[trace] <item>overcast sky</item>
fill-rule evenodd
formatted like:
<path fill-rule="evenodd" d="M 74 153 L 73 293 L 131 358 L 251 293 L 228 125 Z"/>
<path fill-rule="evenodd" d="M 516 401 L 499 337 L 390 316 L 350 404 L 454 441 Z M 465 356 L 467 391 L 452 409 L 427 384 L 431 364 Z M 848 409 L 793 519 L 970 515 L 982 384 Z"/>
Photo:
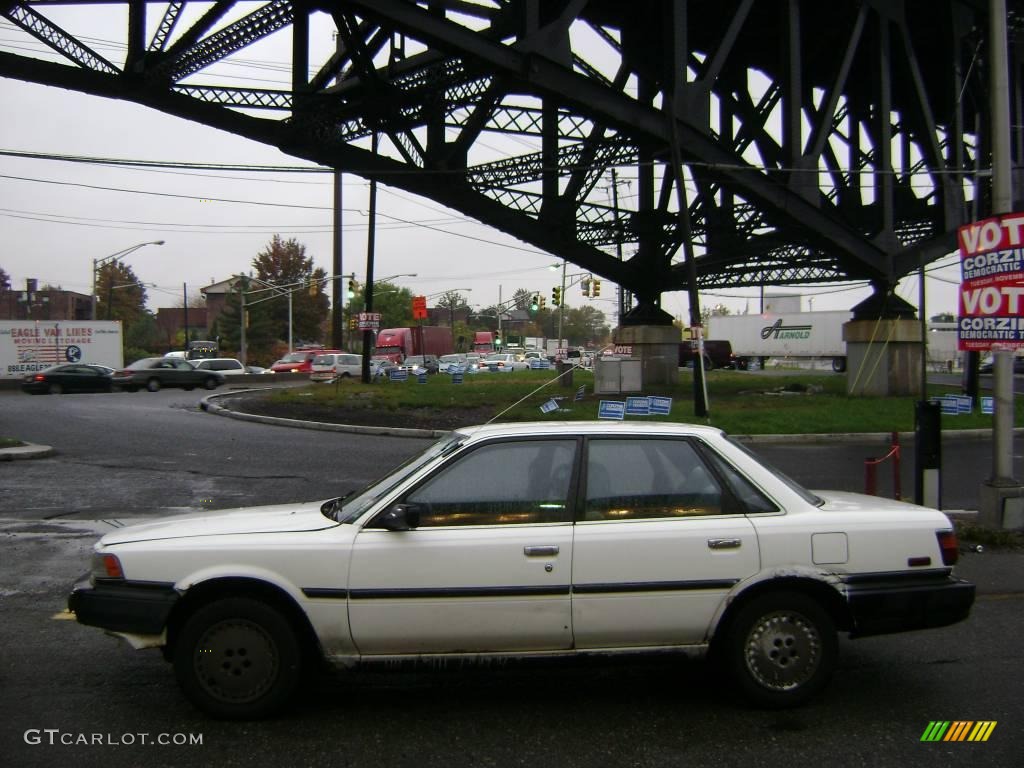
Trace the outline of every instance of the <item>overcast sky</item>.
<path fill-rule="evenodd" d="M 0 221 L 4 227 L 0 263 L 20 289 L 28 278 L 90 294 L 92 262 L 146 241 L 165 240 L 165 246 L 145 246 L 124 257 L 148 290 L 150 308 L 180 304 L 184 285 L 191 296 L 204 286 L 250 268 L 252 259 L 276 233 L 302 242 L 317 265 L 332 272 L 332 175 L 126 168 L 0 156 Z M 264 145 L 135 105 L 0 77 L 0 98 L 6 117 L 0 124 L 0 150 L 152 161 L 313 167 Z M 460 289 L 472 305 L 487 307 L 523 288 L 548 295 L 561 276 L 547 268 L 558 259 L 423 198 L 381 184 L 379 188 L 375 277 L 412 273 L 394 281 L 422 296 Z M 354 175 L 344 176 L 343 271 L 365 276 L 368 183 Z M 218 73 L 240 85 L 274 88 L 287 85 L 287 57 L 278 43 L 247 49 L 232 70 Z M 123 59 L 116 46 L 125 26 L 114 18 L 81 17 L 64 8 L 60 22 L 73 32 L 89 36 L 97 51 L 119 64 Z M 868 289 L 842 286 L 766 289 L 771 292 L 804 294 L 804 310 L 848 309 L 871 294 Z M 948 257 L 927 278 L 927 315 L 956 310 L 957 259 Z M 7 21 L 0 21 L 0 50 L 54 59 L 41 45 Z M 758 311 L 757 290 L 730 289 L 702 294 L 703 305 L 724 304 L 734 312 Z M 614 321 L 614 286 L 605 279 L 600 300 L 585 300 L 577 287 L 566 291 L 570 307 L 590 303 Z M 687 316 L 686 295 L 676 292 L 663 295 L 663 307 L 674 316 Z M 918 280 L 913 276 L 900 283 L 899 294 L 911 304 L 918 304 Z"/>

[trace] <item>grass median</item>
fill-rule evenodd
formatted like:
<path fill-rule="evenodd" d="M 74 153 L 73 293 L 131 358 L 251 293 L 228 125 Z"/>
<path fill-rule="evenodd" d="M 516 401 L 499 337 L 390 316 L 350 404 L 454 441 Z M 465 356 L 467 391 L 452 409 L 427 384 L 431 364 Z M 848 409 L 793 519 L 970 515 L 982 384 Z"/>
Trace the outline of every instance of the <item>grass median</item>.
<path fill-rule="evenodd" d="M 275 391 L 253 410 L 316 421 L 443 429 L 485 422 L 497 416 L 497 421 L 596 420 L 602 400 L 624 401 L 628 395 L 594 394 L 594 376 L 589 370 L 575 369 L 571 386 L 561 385 L 554 370 L 466 375 L 459 385 L 447 374 L 430 375 L 422 385 L 414 377 L 407 381 L 382 381 L 367 385 L 355 380 Z M 659 420 L 687 423 L 708 423 L 734 434 L 773 434 L 913 431 L 915 397 L 851 397 L 846 394 L 846 376 L 799 371 L 780 376 L 717 370 L 707 376 L 710 417 L 694 417 L 692 375 L 682 370 L 676 387 L 648 387 L 642 394 L 672 398 L 670 413 L 662 416 L 626 416 L 631 420 Z M 971 414 L 942 416 L 942 430 L 991 428 L 992 416 L 982 415 L 976 405 Z M 929 386 L 929 397 L 959 393 L 959 387 Z M 1015 424 L 1023 423 L 1024 403 L 1017 399 Z M 540 407 L 554 399 L 555 409 L 545 414 Z M 579 387 L 586 388 L 582 400 L 575 400 Z"/>

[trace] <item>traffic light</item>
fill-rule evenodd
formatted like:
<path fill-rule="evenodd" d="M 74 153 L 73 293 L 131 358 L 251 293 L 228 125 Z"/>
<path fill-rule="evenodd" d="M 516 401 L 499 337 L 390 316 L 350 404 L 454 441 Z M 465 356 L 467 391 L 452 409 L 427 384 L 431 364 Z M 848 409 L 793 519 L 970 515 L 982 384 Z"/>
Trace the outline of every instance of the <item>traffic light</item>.
<path fill-rule="evenodd" d="M 600 279 L 594 279 L 592 283 L 592 291 L 591 295 L 594 297 L 600 296 L 601 283 Z"/>
<path fill-rule="evenodd" d="M 347 286 L 347 291 L 346 295 L 348 299 L 354 298 L 356 293 L 356 282 L 353 278 L 349 278 Z"/>
<path fill-rule="evenodd" d="M 584 297 L 589 297 L 590 293 L 590 288 L 591 282 L 590 278 L 583 278 L 581 281 L 581 290 Z"/>
<path fill-rule="evenodd" d="M 553 287 L 551 292 L 552 298 L 552 305 L 555 307 L 559 306 L 561 297 L 561 289 L 558 287 Z"/>
<path fill-rule="evenodd" d="M 539 297 L 540 305 L 539 305 L 542 310 L 546 308 L 546 297 L 542 296 Z"/>
<path fill-rule="evenodd" d="M 357 321 L 355 317 L 350 317 L 348 322 L 348 326 L 350 330 L 357 330 Z"/>
<path fill-rule="evenodd" d="M 499 348 L 502 344 L 502 340 L 500 336 L 501 335 L 496 334 L 494 338 L 494 345 Z"/>
<path fill-rule="evenodd" d="M 537 312 L 539 308 L 540 302 L 538 293 L 531 296 L 530 311 L 533 312 Z"/>

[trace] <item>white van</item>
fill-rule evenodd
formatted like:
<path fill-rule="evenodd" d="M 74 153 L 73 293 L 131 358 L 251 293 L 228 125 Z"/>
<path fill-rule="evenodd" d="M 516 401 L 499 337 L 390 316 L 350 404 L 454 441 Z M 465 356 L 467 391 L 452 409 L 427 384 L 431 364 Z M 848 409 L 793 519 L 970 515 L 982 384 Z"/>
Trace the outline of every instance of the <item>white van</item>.
<path fill-rule="evenodd" d="M 357 377 L 361 375 L 362 367 L 362 359 L 360 355 L 348 353 L 324 353 L 316 356 L 313 361 L 310 381 L 319 382 L 328 382 L 338 378 Z"/>

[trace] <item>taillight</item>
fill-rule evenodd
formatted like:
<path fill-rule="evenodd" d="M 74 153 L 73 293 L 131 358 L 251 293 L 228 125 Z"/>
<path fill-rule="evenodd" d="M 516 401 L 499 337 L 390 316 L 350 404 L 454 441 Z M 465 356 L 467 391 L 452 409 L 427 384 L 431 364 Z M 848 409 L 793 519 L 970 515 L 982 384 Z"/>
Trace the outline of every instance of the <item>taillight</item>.
<path fill-rule="evenodd" d="M 957 563 L 959 556 L 959 545 L 957 537 L 954 531 L 950 530 L 937 531 L 936 534 L 941 554 L 943 564 L 947 566 L 952 566 Z"/>
<path fill-rule="evenodd" d="M 112 579 L 124 579 L 124 574 L 119 560 L 115 555 L 106 553 L 98 553 L 93 555 L 92 570 L 92 575 L 95 578 Z"/>
<path fill-rule="evenodd" d="M 38 382 L 44 382 L 46 379 L 45 375 L 37 374 L 34 376 L 34 380 Z"/>

